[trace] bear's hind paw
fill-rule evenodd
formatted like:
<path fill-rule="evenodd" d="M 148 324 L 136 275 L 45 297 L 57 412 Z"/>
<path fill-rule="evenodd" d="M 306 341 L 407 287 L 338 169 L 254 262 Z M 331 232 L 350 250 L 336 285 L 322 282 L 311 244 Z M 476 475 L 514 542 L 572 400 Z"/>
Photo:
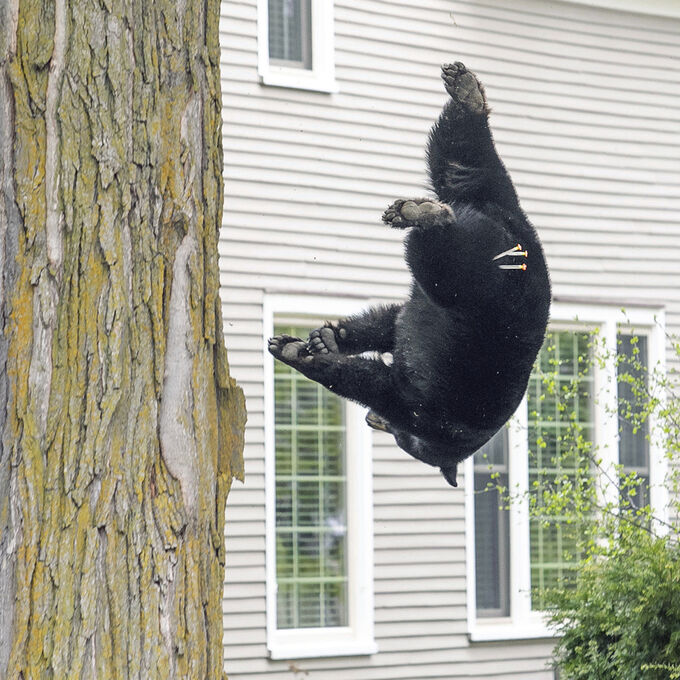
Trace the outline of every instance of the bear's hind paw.
<path fill-rule="evenodd" d="M 286 335 L 278 335 L 269 339 L 268 344 L 268 350 L 274 357 L 289 365 L 294 367 L 304 363 L 311 362 L 313 358 L 309 353 L 307 347 L 307 343 L 299 338 Z"/>
<path fill-rule="evenodd" d="M 310 332 L 307 344 L 307 350 L 312 354 L 318 354 L 339 353 L 340 349 L 337 342 L 336 332 L 340 333 L 340 337 L 346 336 L 347 332 L 343 329 L 337 331 L 331 326 L 327 325 Z"/>
<path fill-rule="evenodd" d="M 444 224 L 451 221 L 454 217 L 453 209 L 447 204 L 435 200 L 425 199 L 399 199 L 389 206 L 382 216 L 383 222 L 394 228 L 407 228 L 417 226 L 423 227 Z"/>
<path fill-rule="evenodd" d="M 460 61 L 455 63 L 442 66 L 442 77 L 447 91 L 462 112 L 467 112 L 477 114 L 488 110 L 483 87 L 474 74 L 468 70 Z"/>

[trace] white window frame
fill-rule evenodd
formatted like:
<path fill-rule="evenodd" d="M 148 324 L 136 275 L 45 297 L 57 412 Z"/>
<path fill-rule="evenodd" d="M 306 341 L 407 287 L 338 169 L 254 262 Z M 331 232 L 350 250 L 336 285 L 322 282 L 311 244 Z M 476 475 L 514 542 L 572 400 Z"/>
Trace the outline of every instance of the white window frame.
<path fill-rule="evenodd" d="M 473 457 L 464 462 L 465 484 L 467 608 L 468 633 L 471 641 L 489 641 L 550 638 L 556 633 L 548 624 L 544 614 L 531 608 L 530 542 L 528 501 L 523 495 L 529 488 L 528 451 L 528 417 L 526 394 L 508 428 L 509 489 L 522 499 L 510 503 L 510 616 L 499 618 L 476 617 L 476 581 L 475 562 Z M 604 367 L 595 366 L 594 442 L 603 461 L 603 467 L 612 469 L 618 462 L 617 384 L 616 370 L 617 333 L 630 331 L 645 335 L 648 339 L 648 369 L 665 371 L 665 318 L 663 308 L 633 307 L 622 311 L 621 306 L 567 302 L 553 302 L 549 330 L 597 330 L 608 358 Z M 650 503 L 656 515 L 664 521 L 668 518 L 669 497 L 664 485 L 668 469 L 668 462 L 656 438 L 652 438 L 650 445 Z M 611 494 L 617 491 L 610 486 L 604 493 Z M 658 534 L 664 530 L 661 524 L 656 527 Z M 651 421 L 650 433 L 656 429 Z"/>
<path fill-rule="evenodd" d="M 274 359 L 267 351 L 267 339 L 273 335 L 275 323 L 308 318 L 313 322 L 318 319 L 339 318 L 359 312 L 365 305 L 365 301 L 301 295 L 267 295 L 264 301 L 264 346 L 265 469 L 266 533 L 266 593 L 267 645 L 271 659 L 284 659 L 375 654 L 377 650 L 374 635 L 373 551 L 372 445 L 370 430 L 365 424 L 366 409 L 346 400 L 347 524 L 348 596 L 349 625 L 344 627 L 277 629 L 275 454 Z"/>
<path fill-rule="evenodd" d="M 334 51 L 334 0 L 311 0 L 312 68 L 308 69 L 270 63 L 269 52 L 269 35 L 268 0 L 258 0 L 258 72 L 263 85 L 300 89 L 328 93 L 334 93 L 339 90 L 335 78 Z"/>

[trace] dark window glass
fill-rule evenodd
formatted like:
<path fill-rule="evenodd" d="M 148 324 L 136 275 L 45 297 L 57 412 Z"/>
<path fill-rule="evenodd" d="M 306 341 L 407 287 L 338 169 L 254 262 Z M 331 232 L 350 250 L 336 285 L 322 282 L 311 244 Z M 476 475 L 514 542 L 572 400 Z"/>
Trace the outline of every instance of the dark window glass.
<path fill-rule="evenodd" d="M 508 616 L 510 612 L 509 521 L 509 513 L 496 486 L 508 487 L 508 446 L 507 429 L 503 428 L 483 447 L 474 455 L 475 522 L 476 605 L 478 617 L 489 617 Z"/>
<path fill-rule="evenodd" d="M 618 335 L 618 408 L 620 437 L 619 442 L 619 461 L 622 466 L 622 477 L 632 476 L 639 484 L 628 487 L 624 482 L 621 492 L 621 506 L 629 509 L 645 507 L 649 501 L 649 483 L 650 473 L 648 427 L 647 422 L 641 416 L 641 401 L 644 397 L 639 390 L 646 388 L 648 371 L 648 354 L 647 337 L 622 334 Z"/>
<path fill-rule="evenodd" d="M 311 0 L 268 0 L 268 11 L 269 57 L 271 62 L 308 69 L 312 69 L 311 28 Z"/>

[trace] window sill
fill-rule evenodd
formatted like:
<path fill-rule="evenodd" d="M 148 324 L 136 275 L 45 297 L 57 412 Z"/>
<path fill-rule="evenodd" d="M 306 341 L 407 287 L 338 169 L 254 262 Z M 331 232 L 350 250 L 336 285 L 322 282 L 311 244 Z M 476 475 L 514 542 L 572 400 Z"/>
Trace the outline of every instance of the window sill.
<path fill-rule="evenodd" d="M 260 78 L 263 85 L 320 92 L 321 93 L 335 93 L 339 92 L 337 83 L 334 77 L 329 74 L 310 71 L 282 66 L 275 66 L 271 65 L 267 68 L 262 70 L 260 74 Z"/>
<path fill-rule="evenodd" d="M 268 646 L 271 659 L 292 659 L 324 657 L 372 655 L 378 652 L 377 645 L 373 639 L 363 639 L 358 637 L 355 632 L 348 628 L 318 629 L 302 629 L 291 631 L 278 631 Z"/>
<path fill-rule="evenodd" d="M 521 622 L 513 621 L 509 618 L 489 619 L 482 621 L 478 620 L 471 628 L 469 632 L 469 638 L 471 642 L 488 642 L 522 640 L 553 639 L 557 636 L 556 631 L 539 615 L 526 621 Z"/>

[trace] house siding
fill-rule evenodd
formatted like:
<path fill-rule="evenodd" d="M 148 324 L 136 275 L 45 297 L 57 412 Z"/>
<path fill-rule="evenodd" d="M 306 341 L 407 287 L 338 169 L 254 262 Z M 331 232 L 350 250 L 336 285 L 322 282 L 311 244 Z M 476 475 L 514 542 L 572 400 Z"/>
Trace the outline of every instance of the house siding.
<path fill-rule="evenodd" d="M 439 64 L 460 59 L 481 75 L 492 109 L 491 123 L 499 151 L 515 181 L 522 203 L 543 238 L 556 296 L 665 306 L 668 332 L 680 334 L 680 20 L 597 9 L 585 5 L 535 0 L 486 1 L 335 0 L 335 65 L 339 92 L 332 95 L 259 85 L 257 70 L 257 0 L 224 0 L 221 21 L 225 173 L 225 212 L 220 244 L 223 312 L 232 373 L 245 390 L 249 414 L 245 447 L 246 484 L 234 484 L 227 507 L 227 579 L 224 598 L 225 666 L 231 680 L 318 677 L 328 680 L 479 678 L 548 680 L 551 642 L 469 643 L 467 630 L 463 492 L 446 486 L 439 473 L 404 455 L 384 433 L 374 435 L 375 634 L 379 652 L 372 656 L 307 659 L 296 664 L 310 676 L 294 675 L 287 662 L 267 659 L 265 617 L 264 396 L 263 306 L 266 293 L 295 293 L 362 298 L 368 302 L 402 299 L 410 281 L 402 257 L 401 234 L 380 224 L 381 211 L 397 196 L 418 196 L 426 191 L 424 149 L 427 133 L 446 98 L 439 79 Z"/>

